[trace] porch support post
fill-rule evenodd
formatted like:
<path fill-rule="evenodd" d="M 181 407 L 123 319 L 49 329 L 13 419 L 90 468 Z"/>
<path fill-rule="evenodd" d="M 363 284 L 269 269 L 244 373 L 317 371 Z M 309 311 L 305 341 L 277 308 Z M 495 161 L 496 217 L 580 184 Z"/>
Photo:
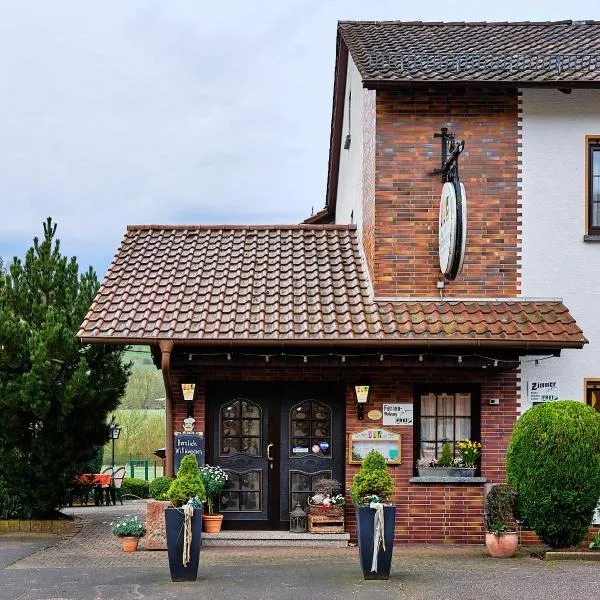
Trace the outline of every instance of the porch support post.
<path fill-rule="evenodd" d="M 169 340 L 164 340 L 159 343 L 161 354 L 161 367 L 165 388 L 165 419 L 166 423 L 165 466 L 165 476 L 173 476 L 173 464 L 174 457 L 173 434 L 174 430 L 173 425 L 173 401 L 170 368 L 171 353 L 174 345 L 173 341 Z"/>

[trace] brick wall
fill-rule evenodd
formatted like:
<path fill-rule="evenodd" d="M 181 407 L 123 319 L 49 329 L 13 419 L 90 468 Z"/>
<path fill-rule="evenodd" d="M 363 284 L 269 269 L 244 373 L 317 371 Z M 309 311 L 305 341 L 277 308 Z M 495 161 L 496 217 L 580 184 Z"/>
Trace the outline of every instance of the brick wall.
<path fill-rule="evenodd" d="M 464 269 L 456 281 L 447 284 L 446 295 L 458 297 L 514 297 L 519 291 L 518 265 L 519 236 L 518 171 L 518 99 L 516 90 L 482 90 L 438 89 L 433 91 L 415 90 L 377 92 L 376 121 L 375 259 L 373 269 L 375 293 L 379 296 L 437 296 L 436 282 L 441 278 L 438 257 L 438 212 L 442 185 L 440 176 L 430 173 L 440 166 L 440 141 L 432 136 L 445 126 L 465 140 L 465 149 L 459 161 L 461 181 L 465 184 L 468 202 L 468 237 Z"/>
<path fill-rule="evenodd" d="M 194 410 L 197 431 L 205 431 L 205 381 L 229 381 L 346 382 L 346 434 L 382 424 L 369 420 L 366 415 L 369 410 L 381 409 L 384 403 L 410 403 L 413 399 L 413 387 L 415 383 L 477 384 L 481 386 L 481 440 L 484 445 L 482 460 L 482 475 L 494 482 L 504 481 L 505 450 L 516 415 L 516 376 L 514 372 L 496 373 L 481 369 L 443 368 L 433 362 L 427 366 L 416 368 L 409 359 L 391 358 L 384 361 L 348 357 L 343 367 L 338 358 L 310 359 L 306 367 L 292 358 L 272 358 L 267 366 L 263 358 L 243 359 L 243 364 L 238 364 L 235 359 L 229 364 L 214 360 L 201 362 L 198 357 L 189 362 L 186 358 L 174 356 L 172 373 L 175 422 L 178 429 L 188 412 L 180 392 L 180 383 L 194 379 L 198 385 Z M 389 466 L 395 485 L 395 493 L 391 499 L 397 507 L 396 542 L 428 542 L 483 543 L 483 485 L 429 485 L 408 483 L 413 474 L 413 428 L 405 426 L 387 428 L 402 434 L 401 452 L 402 464 Z M 368 373 L 374 387 L 362 421 L 357 420 L 355 403 L 350 383 Z M 345 459 L 345 484 L 348 489 L 359 466 L 347 464 Z M 356 529 L 353 506 L 347 509 L 347 530 L 355 537 Z M 492 397 L 500 398 L 500 406 L 490 406 L 488 400 Z"/>

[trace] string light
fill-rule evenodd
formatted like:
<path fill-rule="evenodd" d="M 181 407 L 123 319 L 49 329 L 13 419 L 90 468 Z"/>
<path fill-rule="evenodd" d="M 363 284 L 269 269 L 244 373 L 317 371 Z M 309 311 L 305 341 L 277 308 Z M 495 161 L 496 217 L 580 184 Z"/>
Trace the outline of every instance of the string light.
<path fill-rule="evenodd" d="M 191 361 L 193 356 L 192 354 L 188 354 L 188 360 Z"/>
<path fill-rule="evenodd" d="M 231 354 L 229 353 L 227 353 L 227 360 L 230 361 L 231 359 Z"/>
<path fill-rule="evenodd" d="M 308 362 L 307 356 L 304 356 L 303 358 L 303 362 L 306 363 Z"/>
<path fill-rule="evenodd" d="M 347 356 L 343 355 L 341 357 L 341 362 L 344 363 L 346 362 L 346 357 Z"/>
<path fill-rule="evenodd" d="M 380 356 L 380 361 L 383 362 L 384 360 L 384 356 L 382 353 Z"/>
<path fill-rule="evenodd" d="M 423 362 L 424 359 L 422 354 L 419 354 L 419 362 Z"/>
<path fill-rule="evenodd" d="M 463 357 L 459 355 L 458 358 L 458 362 L 460 365 L 463 361 L 462 358 Z"/>
<path fill-rule="evenodd" d="M 494 364 L 493 365 L 494 367 L 498 367 L 498 360 L 494 360 Z"/>
<path fill-rule="evenodd" d="M 270 359 L 269 355 L 265 355 L 265 362 L 267 362 L 268 363 Z"/>

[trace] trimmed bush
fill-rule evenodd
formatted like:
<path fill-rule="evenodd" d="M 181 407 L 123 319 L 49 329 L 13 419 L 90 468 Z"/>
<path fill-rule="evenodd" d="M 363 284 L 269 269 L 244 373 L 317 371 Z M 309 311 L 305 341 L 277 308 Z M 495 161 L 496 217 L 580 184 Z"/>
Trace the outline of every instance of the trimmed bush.
<path fill-rule="evenodd" d="M 441 453 L 437 463 L 438 467 L 445 467 L 447 468 L 452 466 L 454 458 L 453 457 L 453 453 L 452 448 L 449 442 L 444 442 Z"/>
<path fill-rule="evenodd" d="M 172 482 L 172 478 L 165 476 L 154 479 L 149 485 L 149 493 L 152 498 L 157 500 L 161 500 L 166 499 L 166 495 Z"/>
<path fill-rule="evenodd" d="M 587 535 L 600 494 L 600 414 L 590 407 L 575 401 L 557 401 L 536 406 L 527 411 L 516 423 L 507 451 L 507 480 L 517 488 L 519 514 L 544 542 L 555 549 L 579 544 Z"/>
<path fill-rule="evenodd" d="M 189 501 L 189 499 L 198 496 L 201 502 L 206 502 L 207 497 L 205 487 L 201 476 L 195 454 L 186 454 L 181 461 L 177 476 L 172 482 L 167 493 L 168 499 L 176 506 L 181 506 Z"/>
<path fill-rule="evenodd" d="M 514 486 L 506 484 L 498 484 L 493 486 L 486 496 L 485 503 L 486 526 L 488 531 L 497 531 L 499 527 L 504 527 L 506 531 L 516 531 L 517 492 Z"/>
<path fill-rule="evenodd" d="M 393 482 L 388 470 L 384 457 L 376 451 L 372 450 L 366 456 L 362 464 L 359 472 L 354 476 L 352 485 L 350 491 L 353 502 L 358 505 L 364 505 L 369 503 L 371 496 L 375 495 L 382 501 L 386 500 L 393 492 Z"/>
<path fill-rule="evenodd" d="M 145 480 L 138 478 L 133 478 L 127 477 L 122 480 L 121 495 L 130 495 L 145 499 L 149 497 L 149 482 Z"/>

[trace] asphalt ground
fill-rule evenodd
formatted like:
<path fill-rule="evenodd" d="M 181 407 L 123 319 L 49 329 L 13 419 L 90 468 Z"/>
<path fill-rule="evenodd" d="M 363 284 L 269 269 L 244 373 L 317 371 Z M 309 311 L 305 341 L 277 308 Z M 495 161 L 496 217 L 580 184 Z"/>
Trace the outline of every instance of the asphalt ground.
<path fill-rule="evenodd" d="M 463 600 L 497 599 L 542 600 L 550 599 L 597 600 L 600 596 L 600 563 L 579 561 L 541 561 L 522 550 L 516 558 L 501 560 L 488 557 L 483 546 L 400 545 L 395 548 L 390 581 L 363 581 L 356 547 L 331 549 L 249 547 L 241 548 L 206 548 L 202 550 L 197 583 L 170 583 L 166 551 L 145 551 L 143 540 L 137 553 L 122 553 L 118 540 L 110 533 L 110 522 L 125 514 L 144 515 L 145 505 L 142 501 L 115 507 L 86 507 L 69 509 L 71 513 L 81 518 L 80 525 L 72 535 L 53 538 L 34 535 L 0 536 L 0 600 L 197 600 L 201 598 L 248 600 L 360 599 Z"/>

